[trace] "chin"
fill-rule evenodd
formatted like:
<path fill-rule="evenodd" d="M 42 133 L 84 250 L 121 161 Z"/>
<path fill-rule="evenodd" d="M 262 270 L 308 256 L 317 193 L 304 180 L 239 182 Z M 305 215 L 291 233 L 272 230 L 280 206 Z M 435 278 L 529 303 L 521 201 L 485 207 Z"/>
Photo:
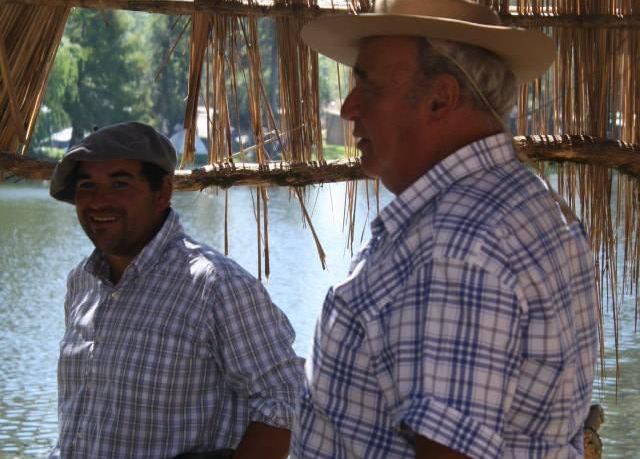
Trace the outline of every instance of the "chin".
<path fill-rule="evenodd" d="M 362 156 L 360 160 L 362 169 L 366 176 L 370 178 L 378 178 L 380 177 L 379 172 L 375 167 L 375 163 L 374 163 L 370 160 L 368 160 L 366 156 Z"/>

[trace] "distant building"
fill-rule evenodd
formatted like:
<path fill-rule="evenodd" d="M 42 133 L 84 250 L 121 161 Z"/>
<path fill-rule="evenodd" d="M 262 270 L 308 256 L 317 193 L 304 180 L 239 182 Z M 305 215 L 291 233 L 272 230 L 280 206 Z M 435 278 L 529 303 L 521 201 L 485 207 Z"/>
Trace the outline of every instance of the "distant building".
<path fill-rule="evenodd" d="M 184 153 L 185 138 L 186 130 L 183 128 L 174 133 L 169 139 L 175 148 L 177 153 L 182 154 Z M 204 138 L 197 136 L 195 140 L 195 152 L 196 156 L 208 156 L 208 151 L 206 143 L 206 137 Z"/>
<path fill-rule="evenodd" d="M 345 137 L 345 123 L 340 116 L 340 107 L 337 102 L 333 102 L 323 110 L 324 126 L 326 132 L 325 139 L 325 143 L 333 145 L 344 145 Z"/>
<path fill-rule="evenodd" d="M 60 148 L 65 150 L 69 148 L 69 144 L 72 136 L 72 127 L 67 127 L 51 135 L 50 143 L 52 147 Z"/>

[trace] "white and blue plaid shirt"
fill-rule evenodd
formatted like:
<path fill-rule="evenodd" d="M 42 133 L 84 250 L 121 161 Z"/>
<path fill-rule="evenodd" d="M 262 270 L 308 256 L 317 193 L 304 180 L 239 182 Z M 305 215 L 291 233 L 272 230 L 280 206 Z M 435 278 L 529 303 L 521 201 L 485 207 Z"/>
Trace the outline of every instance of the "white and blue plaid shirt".
<path fill-rule="evenodd" d="M 286 317 L 272 302 L 261 284 L 238 265 L 214 250 L 193 240 L 184 233 L 176 214 L 172 210 L 160 231 L 134 260 L 115 287 L 108 279 L 108 268 L 102 255 L 96 251 L 70 273 L 65 304 L 66 331 L 61 346 L 58 372 L 59 386 L 59 443 L 51 457 L 105 459 L 171 458 L 185 451 L 202 451 L 236 447 L 250 421 L 256 421 L 279 427 L 290 428 L 303 376 L 302 362 L 291 349 L 294 333 Z"/>
<path fill-rule="evenodd" d="M 336 459 L 355 458 L 415 458 L 414 442 L 416 433 L 474 458 L 577 458 L 582 456 L 582 425 L 589 409 L 597 345 L 597 298 L 592 253 L 579 222 L 568 222 L 542 182 L 516 160 L 510 138 L 502 134 L 474 142 L 444 159 L 386 207 L 372 225 L 372 239 L 354 260 L 348 279 L 329 290 L 317 327 L 312 358 L 307 367 L 308 380 L 299 409 L 292 441 L 292 457 Z"/>

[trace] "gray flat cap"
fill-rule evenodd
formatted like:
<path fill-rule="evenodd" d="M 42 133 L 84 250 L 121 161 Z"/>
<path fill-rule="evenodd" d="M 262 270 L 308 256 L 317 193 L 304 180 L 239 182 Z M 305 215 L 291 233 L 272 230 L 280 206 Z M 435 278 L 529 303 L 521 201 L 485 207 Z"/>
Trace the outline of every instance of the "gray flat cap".
<path fill-rule="evenodd" d="M 56 199 L 74 204 L 74 175 L 79 161 L 101 161 L 127 159 L 148 162 L 156 165 L 170 174 L 174 172 L 177 161 L 176 151 L 169 140 L 150 126 L 139 122 L 125 122 L 104 127 L 92 133 L 67 151 L 62 159 L 57 165 L 52 176 L 50 187 L 50 195 Z"/>

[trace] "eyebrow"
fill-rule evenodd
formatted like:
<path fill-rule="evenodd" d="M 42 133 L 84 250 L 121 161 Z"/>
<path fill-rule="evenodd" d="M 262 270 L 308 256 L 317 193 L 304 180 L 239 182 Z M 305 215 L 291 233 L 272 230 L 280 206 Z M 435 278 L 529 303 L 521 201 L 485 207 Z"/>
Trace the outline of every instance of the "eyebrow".
<path fill-rule="evenodd" d="M 108 175 L 110 179 L 111 178 L 135 178 L 135 175 L 134 175 L 127 171 L 123 170 L 116 170 Z M 78 180 L 83 179 L 91 179 L 91 175 L 79 171 L 76 176 L 77 181 Z"/>

